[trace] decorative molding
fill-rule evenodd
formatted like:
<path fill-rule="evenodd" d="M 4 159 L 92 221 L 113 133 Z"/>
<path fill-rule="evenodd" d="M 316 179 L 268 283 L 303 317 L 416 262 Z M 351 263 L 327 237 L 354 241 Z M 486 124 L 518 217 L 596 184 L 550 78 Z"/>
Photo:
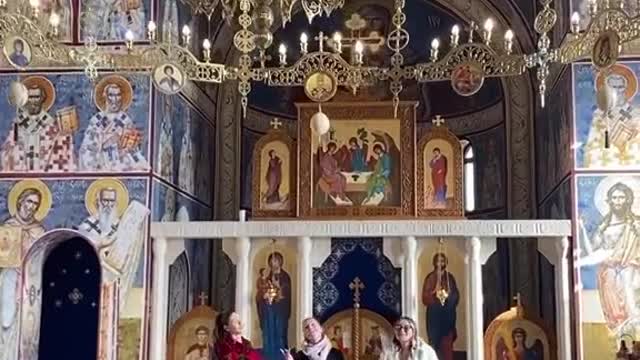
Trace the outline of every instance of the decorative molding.
<path fill-rule="evenodd" d="M 525 238 L 529 237 L 546 238 L 550 237 L 557 238 L 571 235 L 571 220 L 565 220 L 386 220 L 382 222 L 378 220 L 330 221 L 310 221 L 289 220 L 285 221 L 259 221 L 237 222 L 233 221 L 169 223 L 155 222 L 151 223 L 151 236 L 155 238 L 168 238 L 178 240 L 185 238 L 196 239 L 226 238 L 307 237 L 390 237 L 418 236 L 423 237 L 460 237 Z"/>

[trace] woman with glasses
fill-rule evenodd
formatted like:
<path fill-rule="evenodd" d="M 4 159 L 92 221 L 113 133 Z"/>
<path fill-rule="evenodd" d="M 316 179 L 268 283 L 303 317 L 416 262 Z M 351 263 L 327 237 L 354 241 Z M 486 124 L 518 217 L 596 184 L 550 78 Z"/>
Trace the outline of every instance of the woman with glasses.
<path fill-rule="evenodd" d="M 415 321 L 408 317 L 402 317 L 394 324 L 394 336 L 391 348 L 385 350 L 380 357 L 380 360 L 438 360 L 436 353 L 430 346 L 417 336 L 417 327 Z"/>
<path fill-rule="evenodd" d="M 344 360 L 342 352 L 338 349 L 333 347 L 331 340 L 326 336 L 323 328 L 315 318 L 308 318 L 303 321 L 303 326 L 304 342 L 301 350 L 293 354 L 289 351 L 284 349 L 281 350 L 286 360 Z"/>

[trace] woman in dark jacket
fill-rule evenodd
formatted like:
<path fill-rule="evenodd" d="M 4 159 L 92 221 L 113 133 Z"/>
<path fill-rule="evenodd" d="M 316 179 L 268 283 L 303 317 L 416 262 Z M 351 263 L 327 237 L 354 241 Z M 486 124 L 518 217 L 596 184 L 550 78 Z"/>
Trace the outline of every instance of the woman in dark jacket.
<path fill-rule="evenodd" d="M 308 318 L 303 321 L 303 326 L 304 342 L 301 350 L 291 354 L 290 352 L 283 350 L 286 360 L 344 360 L 342 352 L 338 349 L 333 347 L 332 343 L 329 338 L 325 335 L 323 327 L 320 324 L 315 318 Z"/>

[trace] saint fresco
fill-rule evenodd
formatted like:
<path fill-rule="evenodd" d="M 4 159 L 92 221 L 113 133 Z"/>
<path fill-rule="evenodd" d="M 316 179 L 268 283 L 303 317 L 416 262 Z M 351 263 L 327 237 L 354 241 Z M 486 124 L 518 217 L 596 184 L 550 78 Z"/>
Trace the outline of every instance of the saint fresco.
<path fill-rule="evenodd" d="M 585 335 L 584 350 L 585 359 L 596 359 L 614 356 L 616 351 L 613 340 L 621 338 L 625 334 L 637 334 L 640 329 L 640 317 L 637 311 L 637 292 L 640 288 L 637 266 L 640 261 L 638 246 L 639 238 L 636 231 L 638 224 L 637 218 L 640 214 L 640 205 L 637 198 L 640 194 L 640 178 L 632 175 L 617 174 L 612 176 L 594 175 L 578 175 L 577 180 L 577 196 L 579 256 L 578 265 L 580 270 L 581 292 L 581 310 L 582 328 Z"/>
<path fill-rule="evenodd" d="M 418 212 L 419 216 L 458 217 L 463 216 L 463 193 L 462 182 L 463 178 L 462 165 L 462 151 L 459 139 L 445 127 L 441 124 L 445 121 L 438 116 L 432 121 L 435 125 L 418 141 L 418 159 L 417 170 L 418 192 Z"/>
<path fill-rule="evenodd" d="M 270 244 L 261 249 L 254 259 L 254 314 L 258 328 L 253 330 L 255 335 L 252 342 L 256 348 L 261 348 L 263 357 L 269 360 L 279 360 L 282 356 L 281 349 L 287 349 L 295 343 L 295 317 L 290 316 L 295 312 L 295 296 L 296 272 L 296 260 L 291 249 L 272 240 Z"/>
<path fill-rule="evenodd" d="M 195 307 L 190 311 L 179 318 L 169 331 L 168 338 L 167 360 L 211 360 L 216 358 L 214 351 L 215 334 L 216 330 L 215 326 L 216 312 L 206 305 L 200 305 Z M 202 304 L 206 298 L 203 294 L 200 301 Z"/>
<path fill-rule="evenodd" d="M 147 23 L 150 19 L 151 9 L 149 0 L 117 0 L 113 1 L 103 0 L 81 0 L 79 8 L 80 12 L 79 20 L 80 40 L 85 42 L 88 38 L 92 38 L 98 41 L 124 41 L 127 30 L 131 30 L 134 36 L 134 40 L 144 40 L 146 37 L 146 27 Z"/>
<path fill-rule="evenodd" d="M 518 327 L 513 330 L 510 339 L 499 338 L 495 350 L 495 360 L 509 360 L 513 359 L 524 360 L 545 360 L 544 355 L 544 347 L 543 342 L 539 339 L 530 339 L 525 329 Z"/>
<path fill-rule="evenodd" d="M 262 164 L 261 168 L 262 172 L 261 177 L 264 181 L 261 191 L 261 208 L 268 210 L 286 210 L 290 207 L 289 200 L 289 189 L 297 184 L 291 184 L 289 174 L 291 170 L 290 153 L 288 146 L 284 143 L 280 141 L 275 141 L 267 144 L 261 152 L 266 153 L 261 156 L 261 160 L 267 162 Z"/>
<path fill-rule="evenodd" d="M 359 358 L 365 360 L 378 360 L 382 352 L 389 346 L 393 336 L 393 331 L 390 323 L 381 316 L 369 310 L 360 309 L 360 341 Z M 338 313 L 329 318 L 325 323 L 325 330 L 334 347 L 341 350 L 347 359 L 353 359 L 354 350 L 353 347 L 353 335 L 352 310 L 348 310 Z"/>
<path fill-rule="evenodd" d="M 272 129 L 258 140 L 253 146 L 252 155 L 253 159 L 252 170 L 253 175 L 252 184 L 252 216 L 272 218 L 277 217 L 292 217 L 296 215 L 296 207 L 297 174 L 296 147 L 294 141 L 281 129 L 282 123 L 276 118 L 271 121 Z"/>
<path fill-rule="evenodd" d="M 460 352 L 465 352 L 469 341 L 466 337 L 467 318 L 465 302 L 465 285 L 464 260 L 461 255 L 460 245 L 456 244 L 452 241 L 440 243 L 431 239 L 425 239 L 425 245 L 418 260 L 418 276 L 422 289 L 418 313 L 418 319 L 419 333 L 431 346 L 436 352 L 439 359 L 451 360 L 457 357 Z"/>
<path fill-rule="evenodd" d="M 40 268 L 45 257 L 42 252 L 47 247 L 39 239 L 46 231 L 62 227 L 78 229 L 89 237 L 99 249 L 99 255 L 104 267 L 103 282 L 118 282 L 119 303 L 112 304 L 104 308 L 121 309 L 120 317 L 115 311 L 111 315 L 122 322 L 131 321 L 137 326 L 136 331 L 138 338 L 142 332 L 144 313 L 144 298 L 131 289 L 142 289 L 145 284 L 133 282 L 136 271 L 143 266 L 142 252 L 146 239 L 142 222 L 146 220 L 146 208 L 147 180 L 138 178 L 119 179 L 106 178 L 102 179 L 27 179 L 18 181 L 10 180 L 0 182 L 0 192 L 9 195 L 0 199 L 0 219 L 5 227 L 22 229 L 22 254 L 29 259 L 24 266 Z M 16 334 L 20 326 L 24 337 L 23 348 L 25 354 L 37 353 L 37 336 L 39 313 L 27 317 L 25 313 L 20 321 L 20 306 L 30 306 L 29 298 L 23 298 L 18 302 L 14 301 L 21 298 L 17 292 L 22 282 L 37 291 L 42 287 L 41 280 L 29 275 L 20 268 L 10 269 L 3 267 L 0 271 L 0 314 L 5 325 L 0 332 L 1 341 L 5 344 L 0 350 L 0 359 L 13 359 L 12 350 L 18 345 Z M 39 306 L 29 311 L 39 311 Z M 125 302 L 129 304 L 125 314 Z"/>
<path fill-rule="evenodd" d="M 332 121 L 332 130 L 319 140 L 312 137 L 314 193 L 313 199 L 315 207 L 321 208 L 347 206 L 400 206 L 400 135 L 399 122 L 391 120 L 383 120 L 341 121 Z"/>
<path fill-rule="evenodd" d="M 15 114 L 10 121 L 0 123 L 0 132 L 3 138 L 0 148 L 0 172 L 70 172 L 74 171 L 97 172 L 109 172 L 144 171 L 150 169 L 146 159 L 148 148 L 147 132 L 149 119 L 149 77 L 142 75 L 130 75 L 126 78 L 118 75 L 107 75 L 94 86 L 84 74 L 51 74 L 27 76 L 21 82 L 27 87 L 28 99 L 25 107 L 17 108 L 8 103 L 9 83 L 15 79 L 11 76 L 0 77 L 0 107 L 8 114 Z"/>
<path fill-rule="evenodd" d="M 640 167 L 640 113 L 636 96 L 638 89 L 638 82 L 637 75 L 640 70 L 640 62 L 622 62 L 614 65 L 609 69 L 598 72 L 589 64 L 573 64 L 574 95 L 575 140 L 575 164 L 576 168 L 601 169 L 624 169 Z M 616 102 L 609 116 L 597 107 L 596 97 L 597 91 L 603 91 L 606 85 L 610 87 L 616 92 Z M 609 148 L 605 148 L 608 142 Z"/>

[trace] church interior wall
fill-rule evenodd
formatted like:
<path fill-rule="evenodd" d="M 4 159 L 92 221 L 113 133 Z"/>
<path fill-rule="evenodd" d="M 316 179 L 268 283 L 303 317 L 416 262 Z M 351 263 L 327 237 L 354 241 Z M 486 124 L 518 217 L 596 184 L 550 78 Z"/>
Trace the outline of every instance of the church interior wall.
<path fill-rule="evenodd" d="M 570 207 L 564 209 L 558 204 L 556 212 L 574 213 L 574 250 L 576 254 L 576 274 L 577 288 L 575 304 L 576 312 L 576 332 L 580 335 L 578 345 L 585 360 L 614 357 L 621 339 L 637 340 L 636 300 L 630 293 L 637 291 L 637 284 L 626 280 L 610 281 L 606 273 L 608 263 L 619 263 L 619 256 L 627 256 L 635 235 L 627 236 L 624 229 L 615 227 L 617 216 L 635 216 L 638 212 L 636 198 L 640 192 L 638 185 L 638 137 L 634 135 L 622 142 L 615 129 L 623 122 L 614 120 L 636 119 L 638 73 L 640 72 L 640 64 L 636 59 L 628 58 L 615 64 L 606 78 L 598 74 L 588 63 L 577 63 L 572 65 L 573 115 L 573 170 L 575 175 L 570 178 L 570 184 L 558 189 L 560 203 L 565 204 L 567 199 L 573 199 Z M 596 103 L 596 93 L 605 82 L 616 89 L 618 99 L 611 124 L 610 147 L 605 149 L 605 126 Z M 598 260 L 592 256 L 598 248 L 614 252 L 605 259 Z M 614 196 L 621 197 L 623 205 L 617 206 L 612 200 Z M 618 269 L 624 273 L 628 271 L 630 265 L 621 264 Z M 618 293 L 618 300 L 613 300 L 608 294 Z M 614 314 L 614 303 L 620 310 Z"/>
<path fill-rule="evenodd" d="M 19 215 L 18 192 L 34 187 L 41 195 L 41 200 L 30 227 L 35 239 L 44 231 L 67 228 L 82 228 L 84 222 L 97 219 L 96 202 L 100 189 L 116 188 L 119 217 L 126 206 L 135 200 L 151 210 L 150 219 L 156 221 L 208 220 L 213 218 L 215 151 L 215 119 L 210 110 L 211 102 L 198 87 L 188 83 L 182 95 L 169 96 L 154 90 L 149 72 L 110 73 L 102 71 L 96 83 L 92 83 L 81 68 L 72 68 L 63 64 L 45 64 L 28 71 L 16 73 L 2 56 L 0 63 L 0 110 L 7 118 L 0 123 L 3 144 L 0 187 L 0 193 L 6 194 L 0 202 L 0 220 L 7 225 Z M 151 250 L 146 221 L 137 257 L 125 276 L 132 279 L 120 288 L 120 295 L 126 299 L 119 307 L 117 359 L 146 359 L 147 305 L 149 293 Z M 211 295 L 212 283 L 235 278 L 232 266 L 220 250 L 214 257 L 195 255 L 214 253 L 214 242 L 185 239 L 183 246 L 184 254 L 174 262 L 169 296 L 176 299 L 177 316 L 189 310 L 201 293 Z M 42 154 L 58 146 L 49 157 L 32 162 L 19 141 L 11 141 L 16 124 L 16 108 L 7 103 L 9 84 L 13 81 L 20 81 L 41 89 L 46 96 L 41 102 L 42 110 L 53 119 L 61 118 L 67 121 L 64 137 L 56 143 L 39 140 Z M 129 138 L 135 145 L 128 151 L 133 159 L 99 162 L 100 153 L 93 150 L 89 129 L 98 122 L 91 118 L 100 113 L 106 100 L 102 90 L 105 84 L 117 83 L 122 90 L 123 110 L 131 120 Z M 124 38 L 123 24 L 107 24 L 108 4 L 95 0 L 59 1 L 61 18 L 61 40 L 78 45 L 89 36 L 94 36 L 101 46 L 117 48 Z M 169 36 L 177 41 L 180 29 L 184 24 L 199 25 L 191 18 L 189 9 L 180 1 L 143 0 L 140 7 L 134 12 L 132 29 L 137 40 L 146 37 L 146 21 L 155 20 L 159 25 L 159 36 Z M 0 359 L 14 360 L 12 345 L 7 343 L 0 352 Z M 42 134 L 53 128 L 51 123 L 33 131 Z M 212 259 L 222 264 L 217 272 L 211 271 Z M 9 8 L 15 8 L 26 2 L 9 0 Z M 14 152 L 6 152 L 7 144 L 18 142 Z M 34 240 L 23 240 L 23 255 Z M 1 296 L 10 296 L 3 287 Z M 48 16 L 47 9 L 42 9 L 43 17 Z M 30 312 L 29 317 L 40 316 Z"/>

